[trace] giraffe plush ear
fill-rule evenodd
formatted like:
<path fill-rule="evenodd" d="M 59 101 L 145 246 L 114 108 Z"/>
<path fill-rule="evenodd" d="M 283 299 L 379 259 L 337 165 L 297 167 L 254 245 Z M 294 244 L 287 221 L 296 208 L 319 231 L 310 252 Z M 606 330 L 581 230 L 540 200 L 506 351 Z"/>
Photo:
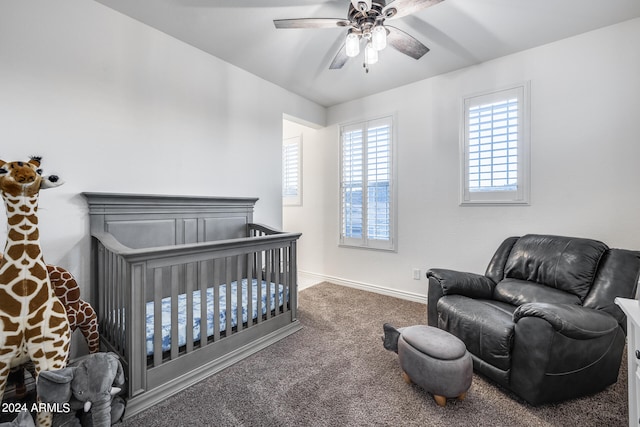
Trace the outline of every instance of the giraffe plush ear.
<path fill-rule="evenodd" d="M 29 163 L 35 165 L 36 167 L 40 167 L 42 158 L 41 156 L 30 156 L 30 158 Z"/>
<path fill-rule="evenodd" d="M 46 176 L 43 176 L 42 179 L 40 189 L 46 189 L 58 187 L 64 184 L 64 181 L 60 179 L 57 175 L 50 175 Z"/>

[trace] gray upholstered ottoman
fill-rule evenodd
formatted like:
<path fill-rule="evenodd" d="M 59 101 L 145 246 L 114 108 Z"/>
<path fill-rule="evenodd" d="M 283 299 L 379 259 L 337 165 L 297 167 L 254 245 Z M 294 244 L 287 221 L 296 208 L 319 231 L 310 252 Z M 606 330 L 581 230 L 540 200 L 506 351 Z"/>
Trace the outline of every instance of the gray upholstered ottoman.
<path fill-rule="evenodd" d="M 464 399 L 467 391 L 471 385 L 473 368 L 472 359 L 463 342 L 452 334 L 438 328 L 422 325 L 417 325 L 401 329 L 401 334 L 397 346 L 400 366 L 403 372 L 403 377 L 407 383 L 414 382 L 433 395 L 437 404 L 445 407 L 447 398 Z"/>

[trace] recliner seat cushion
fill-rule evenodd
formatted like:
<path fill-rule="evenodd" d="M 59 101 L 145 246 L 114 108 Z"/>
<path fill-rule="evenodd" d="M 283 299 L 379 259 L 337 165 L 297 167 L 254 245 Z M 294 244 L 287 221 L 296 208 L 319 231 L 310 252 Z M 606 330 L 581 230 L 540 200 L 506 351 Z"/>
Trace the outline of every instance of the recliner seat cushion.
<path fill-rule="evenodd" d="M 484 361 L 503 371 L 509 371 L 511 364 L 511 349 L 515 325 L 512 320 L 513 313 L 516 307 L 509 304 L 497 301 L 474 299 L 458 295 L 450 295 L 440 298 L 437 304 L 438 318 L 438 326 L 456 336 L 463 341 L 469 351 Z"/>
<path fill-rule="evenodd" d="M 513 246 L 505 266 L 505 278 L 510 278 L 540 283 L 578 296 L 582 302 L 590 289 L 595 277 L 600 259 L 608 248 L 605 244 L 596 240 L 557 236 L 526 235 L 520 238 Z"/>
<path fill-rule="evenodd" d="M 553 303 L 581 305 L 581 300 L 577 295 L 540 284 L 516 279 L 505 279 L 495 286 L 493 296 L 495 300 L 504 302 L 512 305 L 517 306 L 527 303 L 535 303 L 539 302 L 546 303 Z"/>

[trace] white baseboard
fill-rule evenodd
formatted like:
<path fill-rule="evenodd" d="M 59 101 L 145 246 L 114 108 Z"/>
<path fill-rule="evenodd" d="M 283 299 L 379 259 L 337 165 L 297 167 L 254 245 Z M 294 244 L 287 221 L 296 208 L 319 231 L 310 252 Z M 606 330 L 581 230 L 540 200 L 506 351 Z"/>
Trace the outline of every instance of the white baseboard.
<path fill-rule="evenodd" d="M 330 276 L 298 270 L 298 289 L 302 290 L 322 282 L 329 282 L 334 284 L 363 290 L 390 296 L 398 298 L 426 304 L 427 300 L 426 294 L 421 294 L 404 291 L 366 283 Z"/>

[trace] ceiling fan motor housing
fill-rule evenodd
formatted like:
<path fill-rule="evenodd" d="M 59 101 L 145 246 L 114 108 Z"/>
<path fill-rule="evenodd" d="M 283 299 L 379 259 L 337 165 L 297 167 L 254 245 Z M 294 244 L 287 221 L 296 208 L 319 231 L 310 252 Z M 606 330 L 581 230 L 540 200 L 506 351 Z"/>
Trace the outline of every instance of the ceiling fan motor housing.
<path fill-rule="evenodd" d="M 370 29 L 379 22 L 382 23 L 386 17 L 381 13 L 384 6 L 384 2 L 372 1 L 369 11 L 362 11 L 352 5 L 349 6 L 348 18 L 351 23 L 352 28 L 359 31 L 357 32 L 362 32 L 366 29 Z"/>
<path fill-rule="evenodd" d="M 357 10 L 361 12 L 366 12 L 370 10 L 372 4 L 372 0 L 351 0 L 353 7 Z"/>

